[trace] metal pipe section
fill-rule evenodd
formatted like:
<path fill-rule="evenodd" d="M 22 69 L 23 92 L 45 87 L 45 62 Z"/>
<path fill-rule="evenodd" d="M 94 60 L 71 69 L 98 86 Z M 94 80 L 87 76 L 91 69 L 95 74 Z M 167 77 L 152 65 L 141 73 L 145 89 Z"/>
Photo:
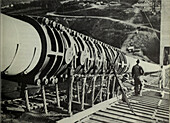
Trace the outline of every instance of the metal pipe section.
<path fill-rule="evenodd" d="M 68 68 L 70 64 L 73 64 L 74 74 L 109 74 L 113 73 L 113 69 L 117 71 L 118 74 L 123 74 L 131 71 L 133 65 L 136 64 L 136 59 L 126 56 L 126 54 L 121 52 L 120 50 L 109 45 L 80 33 L 70 29 L 58 23 L 54 20 L 50 20 L 44 17 L 30 17 L 21 15 L 17 16 L 8 16 L 1 13 L 2 21 L 2 27 L 3 31 L 2 38 L 2 51 L 1 56 L 3 59 L 1 68 L 2 78 L 17 81 L 23 81 L 29 84 L 39 84 L 40 80 L 47 83 L 54 79 L 52 78 L 67 77 L 69 73 Z M 141 66 L 144 68 L 145 72 L 150 72 L 157 71 L 160 69 L 159 65 L 142 61 L 141 62 Z"/>

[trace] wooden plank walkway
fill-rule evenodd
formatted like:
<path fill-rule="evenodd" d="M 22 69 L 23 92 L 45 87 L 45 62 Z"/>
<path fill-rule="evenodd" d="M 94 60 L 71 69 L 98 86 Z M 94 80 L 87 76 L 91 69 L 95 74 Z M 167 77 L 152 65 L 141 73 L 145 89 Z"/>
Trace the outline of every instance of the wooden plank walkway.
<path fill-rule="evenodd" d="M 136 114 L 132 113 L 126 102 L 119 101 L 115 99 L 110 99 L 109 101 L 103 102 L 91 108 L 76 114 L 71 117 L 63 119 L 57 122 L 62 123 L 74 122 L 83 123 L 122 123 L 126 122 L 135 123 L 142 123 L 151 122 L 155 123 L 156 122 L 160 122 L 169 123 L 169 108 L 170 104 L 169 99 L 169 93 L 165 93 L 164 97 L 162 98 L 159 93 L 160 92 L 156 91 L 146 89 L 142 96 L 130 96 L 129 99 L 131 106 L 132 106 L 135 113 Z"/>

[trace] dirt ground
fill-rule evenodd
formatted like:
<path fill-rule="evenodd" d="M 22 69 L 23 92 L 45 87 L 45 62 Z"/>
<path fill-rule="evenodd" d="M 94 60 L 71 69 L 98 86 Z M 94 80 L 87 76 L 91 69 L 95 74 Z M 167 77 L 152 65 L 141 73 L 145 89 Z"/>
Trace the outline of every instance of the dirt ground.
<path fill-rule="evenodd" d="M 59 22 L 66 26 L 67 26 L 75 30 L 102 41 L 106 43 L 119 48 L 128 55 L 133 56 L 146 61 L 152 61 L 156 63 L 160 62 L 159 61 L 159 57 L 160 37 L 160 13 L 158 12 L 154 15 L 152 14 L 150 9 L 147 10 L 149 11 L 145 11 L 144 12 L 142 8 L 132 6 L 128 4 L 123 4 L 125 3 L 119 4 L 116 3 L 112 5 L 105 4 L 103 5 L 97 5 L 91 4 L 93 7 L 86 9 L 74 11 L 68 11 L 65 13 L 55 12 L 55 14 L 59 15 L 61 14 L 65 16 L 58 16 L 59 20 Z M 136 48 L 140 48 L 140 52 L 132 53 L 129 54 L 126 50 L 128 46 L 132 45 Z M 80 16 L 86 16 L 84 17 L 80 18 L 82 17 Z M 101 8 L 103 9 L 98 9 Z M 72 17 L 69 16 L 71 15 Z"/>

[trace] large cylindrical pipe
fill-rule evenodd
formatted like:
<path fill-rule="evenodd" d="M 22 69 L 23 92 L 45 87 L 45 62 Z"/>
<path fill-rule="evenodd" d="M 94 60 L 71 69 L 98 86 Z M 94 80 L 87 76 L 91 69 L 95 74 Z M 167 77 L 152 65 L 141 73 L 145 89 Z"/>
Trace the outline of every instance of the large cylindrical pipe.
<path fill-rule="evenodd" d="M 1 57 L 3 58 L 1 70 L 3 77 L 7 78 L 12 76 L 12 79 L 16 78 L 27 83 L 34 83 L 38 80 L 51 80 L 51 78 L 60 77 L 65 74 L 69 74 L 68 69 L 69 64 L 73 62 L 74 67 L 74 72 L 77 74 L 85 73 L 88 74 L 99 74 L 103 73 L 111 74 L 115 70 L 119 74 L 123 74 L 131 71 L 133 65 L 136 64 L 136 59 L 127 56 L 118 49 L 94 39 L 72 30 L 67 28 L 60 24 L 42 17 L 34 18 L 26 16 L 15 16 L 15 18 L 2 14 L 2 25 L 3 31 L 2 44 L 3 52 L 1 52 Z M 157 71 L 160 69 L 159 65 L 142 61 L 141 60 L 141 64 L 146 72 L 150 72 Z"/>
<path fill-rule="evenodd" d="M 1 71 L 5 73 L 7 75 L 15 75 L 19 74 L 23 72 L 28 73 L 35 68 L 38 63 L 40 58 L 42 54 L 42 45 L 40 36 L 37 30 L 30 24 L 26 22 L 13 18 L 3 14 L 1 14 L 2 22 L 2 30 L 3 28 L 2 35 L 2 47 L 1 58 L 3 58 L 1 69 Z"/>

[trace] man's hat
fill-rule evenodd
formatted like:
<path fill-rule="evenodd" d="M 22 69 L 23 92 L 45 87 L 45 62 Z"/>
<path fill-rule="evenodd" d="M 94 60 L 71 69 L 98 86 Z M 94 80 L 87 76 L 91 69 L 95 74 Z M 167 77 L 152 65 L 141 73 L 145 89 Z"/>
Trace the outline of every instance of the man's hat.
<path fill-rule="evenodd" d="M 139 59 L 135 62 L 139 63 L 140 62 Z"/>

